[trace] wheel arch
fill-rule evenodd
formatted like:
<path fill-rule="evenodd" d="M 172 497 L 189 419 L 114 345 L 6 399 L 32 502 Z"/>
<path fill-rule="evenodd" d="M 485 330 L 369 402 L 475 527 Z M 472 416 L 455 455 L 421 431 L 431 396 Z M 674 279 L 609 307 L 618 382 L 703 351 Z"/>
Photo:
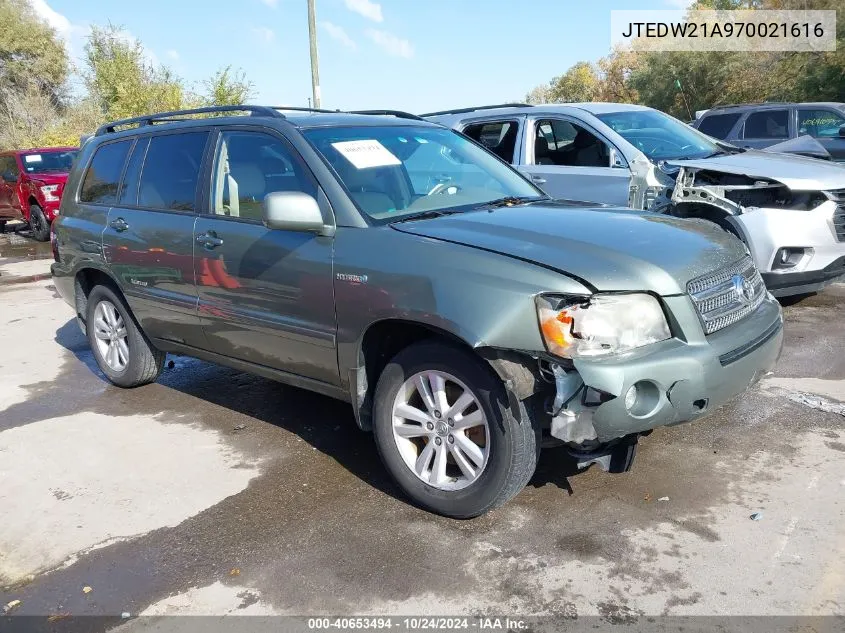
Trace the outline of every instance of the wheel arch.
<path fill-rule="evenodd" d="M 116 280 L 105 269 L 92 265 L 85 265 L 77 270 L 74 276 L 74 305 L 78 322 L 81 330 L 85 335 L 87 327 L 86 321 L 88 298 L 92 289 L 98 285 L 106 285 L 121 297 L 125 298 Z"/>
<path fill-rule="evenodd" d="M 401 350 L 420 341 L 435 338 L 468 351 L 475 350 L 472 345 L 455 333 L 431 324 L 407 318 L 386 318 L 371 323 L 359 339 L 357 353 L 357 366 L 349 370 L 350 394 L 358 426 L 363 430 L 368 431 L 372 430 L 372 401 L 377 381 L 388 362 Z"/>
<path fill-rule="evenodd" d="M 509 398 L 521 400 L 535 392 L 538 379 L 536 372 L 531 368 L 534 360 L 530 355 L 502 350 L 484 345 L 473 345 L 459 335 L 436 325 L 405 318 L 387 318 L 371 323 L 367 328 L 359 341 L 356 367 L 351 369 L 349 378 L 351 399 L 358 425 L 364 431 L 372 430 L 372 402 L 376 384 L 387 363 L 401 350 L 415 343 L 425 340 L 436 339 L 468 352 L 485 362 L 493 374 L 499 377 L 505 385 Z"/>

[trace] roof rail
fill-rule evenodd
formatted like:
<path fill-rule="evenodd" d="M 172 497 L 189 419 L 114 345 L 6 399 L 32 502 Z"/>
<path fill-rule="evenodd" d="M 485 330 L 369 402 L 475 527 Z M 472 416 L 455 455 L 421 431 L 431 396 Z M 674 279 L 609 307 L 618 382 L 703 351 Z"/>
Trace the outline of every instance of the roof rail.
<path fill-rule="evenodd" d="M 407 112 L 396 110 L 385 110 L 379 109 L 377 110 L 361 110 L 349 111 L 350 114 L 371 115 L 378 115 L 393 116 L 397 118 L 401 118 L 421 121 L 423 120 L 420 116 Z"/>
<path fill-rule="evenodd" d="M 737 104 L 724 104 L 712 106 L 709 110 L 714 110 L 731 108 L 736 107 L 756 106 L 763 105 L 782 105 L 791 103 L 793 102 L 775 101 L 761 101 L 759 102 L 752 102 Z"/>
<path fill-rule="evenodd" d="M 171 122 L 181 120 L 172 118 L 188 115 L 225 112 L 249 112 L 251 116 L 266 116 L 284 118 L 283 114 L 272 108 L 264 106 L 238 105 L 230 106 L 212 106 L 158 113 L 114 121 L 100 126 L 95 133 L 95 137 L 109 133 L 113 133 L 117 127 L 135 125 L 139 127 L 161 123 Z"/>
<path fill-rule="evenodd" d="M 488 105 L 482 106 L 445 110 L 421 114 L 422 117 L 443 115 L 448 114 L 461 114 L 481 110 L 502 108 L 515 107 L 532 107 L 532 104 L 524 103 L 505 103 L 503 104 Z"/>
<path fill-rule="evenodd" d="M 335 110 L 316 108 L 307 107 L 291 106 L 272 106 L 272 109 L 277 110 L 297 112 L 329 113 L 333 114 L 340 113 L 340 110 Z"/>

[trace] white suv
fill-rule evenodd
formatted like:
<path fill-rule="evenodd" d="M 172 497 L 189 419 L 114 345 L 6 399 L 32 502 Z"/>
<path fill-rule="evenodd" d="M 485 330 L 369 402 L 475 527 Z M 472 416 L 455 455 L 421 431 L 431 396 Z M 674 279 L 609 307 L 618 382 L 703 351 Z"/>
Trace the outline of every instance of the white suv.
<path fill-rule="evenodd" d="M 793 155 L 739 148 L 712 138 L 657 110 L 637 105 L 605 103 L 578 103 L 562 105 L 510 104 L 431 113 L 423 116 L 461 131 L 518 168 L 553 197 L 595 201 L 669 214 L 708 220 L 739 236 L 746 243 L 770 291 L 779 297 L 816 291 L 845 273 L 845 167 L 825 161 Z"/>

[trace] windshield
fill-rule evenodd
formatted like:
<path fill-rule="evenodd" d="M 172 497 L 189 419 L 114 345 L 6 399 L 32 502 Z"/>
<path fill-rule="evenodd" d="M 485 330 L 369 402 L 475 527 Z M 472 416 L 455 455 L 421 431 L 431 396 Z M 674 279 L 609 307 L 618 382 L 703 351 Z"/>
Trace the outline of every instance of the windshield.
<path fill-rule="evenodd" d="M 390 222 L 420 213 L 468 210 L 504 198 L 545 198 L 544 194 L 487 151 L 449 129 L 411 126 L 368 127 L 322 128 L 307 130 L 303 133 L 333 168 L 360 210 L 375 221 Z"/>
<path fill-rule="evenodd" d="M 708 137 L 680 121 L 657 110 L 632 110 L 595 115 L 602 121 L 651 159 L 655 161 L 674 159 L 688 159 L 701 158 L 721 153 L 720 148 Z"/>
<path fill-rule="evenodd" d="M 21 158 L 24 168 L 27 173 L 63 172 L 69 172 L 73 161 L 79 151 L 76 150 L 67 150 L 69 151 L 39 152 L 34 152 L 22 154 Z"/>

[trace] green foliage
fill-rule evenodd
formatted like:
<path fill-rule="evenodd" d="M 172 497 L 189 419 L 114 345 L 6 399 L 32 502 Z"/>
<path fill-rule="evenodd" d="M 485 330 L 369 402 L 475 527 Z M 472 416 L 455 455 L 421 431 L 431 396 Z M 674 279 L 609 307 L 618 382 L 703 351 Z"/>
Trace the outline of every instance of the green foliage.
<path fill-rule="evenodd" d="M 833 52 L 803 53 L 795 52 L 655 52 L 620 47 L 594 64 L 580 61 L 547 86 L 540 86 L 528 93 L 533 103 L 587 100 L 641 103 L 686 119 L 695 111 L 721 104 L 770 100 L 791 101 L 845 101 L 845 19 L 845 0 L 700 0 L 692 7 L 696 9 L 836 9 L 840 18 L 837 22 L 837 50 Z M 681 81 L 683 92 L 676 87 L 675 80 Z"/>
<path fill-rule="evenodd" d="M 5 93 L 28 90 L 32 85 L 40 91 L 56 99 L 61 95 L 67 77 L 69 66 L 67 54 L 64 45 L 58 38 L 55 31 L 37 17 L 27 0 L 0 0 L 0 90 Z"/>
<path fill-rule="evenodd" d="M 205 105 L 244 105 L 253 95 L 254 85 L 246 79 L 245 73 L 241 70 L 233 71 L 231 65 L 218 70 L 211 78 L 203 83 L 205 91 L 202 97 Z"/>
<path fill-rule="evenodd" d="M 154 66 L 146 60 L 143 47 L 139 41 L 128 37 L 117 27 L 110 25 L 104 28 L 92 26 L 86 47 L 85 70 L 83 75 L 90 94 L 99 104 L 105 118 L 111 120 L 139 116 L 151 112 L 181 109 L 189 99 L 183 82 L 164 66 Z"/>

